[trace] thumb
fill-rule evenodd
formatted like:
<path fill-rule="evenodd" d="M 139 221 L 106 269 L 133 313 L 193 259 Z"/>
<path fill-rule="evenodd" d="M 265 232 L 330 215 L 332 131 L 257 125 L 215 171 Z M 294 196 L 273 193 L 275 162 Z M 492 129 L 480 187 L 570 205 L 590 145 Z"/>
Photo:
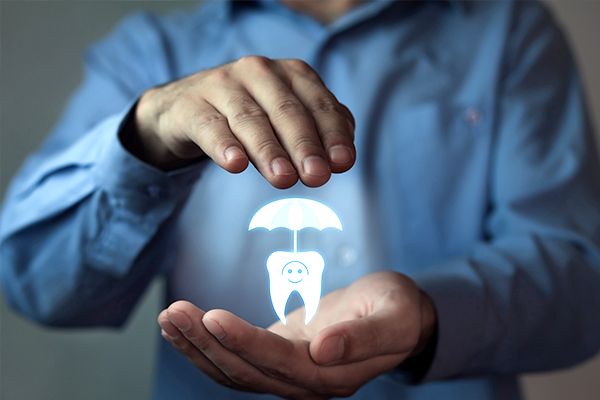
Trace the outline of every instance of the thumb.
<path fill-rule="evenodd" d="M 361 361 L 381 355 L 410 353 L 418 341 L 420 325 L 419 318 L 412 317 L 400 312 L 397 307 L 389 307 L 377 311 L 366 317 L 338 323 L 327 328 L 320 332 L 310 344 L 310 355 L 317 364 L 324 365 L 334 365 Z"/>

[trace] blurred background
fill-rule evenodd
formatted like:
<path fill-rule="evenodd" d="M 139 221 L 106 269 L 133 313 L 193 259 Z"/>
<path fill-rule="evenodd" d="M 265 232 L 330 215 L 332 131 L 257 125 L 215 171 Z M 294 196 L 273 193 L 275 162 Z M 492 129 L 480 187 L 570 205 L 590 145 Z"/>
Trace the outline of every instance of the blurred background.
<path fill-rule="evenodd" d="M 0 0 L 0 197 L 4 195 L 9 180 L 27 154 L 35 149 L 56 121 L 69 95 L 81 80 L 81 52 L 92 42 L 101 38 L 125 15 L 135 10 L 144 9 L 164 13 L 174 8 L 193 8 L 198 2 L 179 1 L 15 1 Z M 162 283 L 158 280 L 147 293 L 123 331 L 113 331 L 105 329 L 83 330 L 53 330 L 37 326 L 15 315 L 0 298 L 0 400 L 56 399 L 140 399 L 149 397 L 154 363 L 154 353 L 159 334 L 155 319 L 161 305 L 159 299 Z M 600 127 L 600 23 L 600 0 L 552 0 L 546 1 L 569 36 L 581 70 L 595 127 Z M 523 377 L 524 392 L 528 400 L 552 400 L 557 399 L 584 400 L 595 398 L 600 392 L 600 356 L 573 369 Z M 569 351 L 567 343 L 564 350 Z"/>

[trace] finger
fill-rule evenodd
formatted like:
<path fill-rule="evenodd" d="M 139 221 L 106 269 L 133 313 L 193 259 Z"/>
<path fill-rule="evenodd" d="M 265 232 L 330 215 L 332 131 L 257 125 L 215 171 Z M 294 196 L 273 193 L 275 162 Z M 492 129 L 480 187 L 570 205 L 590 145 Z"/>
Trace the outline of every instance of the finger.
<path fill-rule="evenodd" d="M 290 162 L 288 154 L 281 145 L 276 137 L 266 113 L 243 87 L 232 84 L 229 78 L 214 78 L 214 82 L 209 84 L 213 86 L 206 99 L 218 112 L 226 117 L 230 130 L 242 145 L 251 161 L 260 173 L 274 186 L 278 188 L 287 188 L 295 184 L 298 178 L 297 172 Z"/>
<path fill-rule="evenodd" d="M 305 369 L 315 368 L 308 356 L 308 347 L 307 342 L 303 345 L 298 342 L 290 341 L 268 331 L 254 326 L 224 310 L 211 310 L 203 317 L 203 322 L 207 329 L 218 339 L 221 344 L 244 359 L 257 366 L 271 376 L 288 381 L 292 380 L 292 376 L 300 371 L 302 376 L 298 377 L 300 381 L 304 378 L 308 378 L 308 374 Z M 305 366 L 304 370 L 299 371 L 298 365 Z"/>
<path fill-rule="evenodd" d="M 305 63 L 299 60 L 287 60 L 289 67 L 286 71 L 293 91 L 304 105 L 310 112 L 317 128 L 320 139 L 327 152 L 332 171 L 338 173 L 343 172 L 351 168 L 355 161 L 356 151 L 353 143 L 354 137 L 354 120 L 348 109 L 338 101 L 335 97 L 325 86 L 316 73 Z"/>
<path fill-rule="evenodd" d="M 233 173 L 237 173 L 241 172 L 247 168 L 249 160 L 243 146 L 236 138 L 231 131 L 226 118 L 208 103 L 204 102 L 198 105 L 194 103 L 189 105 L 190 109 L 183 114 L 191 116 L 185 120 L 188 125 L 187 129 L 189 138 L 201 148 L 204 153 L 220 166 L 226 170 Z"/>
<path fill-rule="evenodd" d="M 353 138 L 355 137 L 354 133 L 356 126 L 355 118 L 354 117 L 350 110 L 345 104 L 341 103 L 339 103 L 342 108 L 341 112 L 342 111 L 346 117 L 350 125 L 351 130 L 353 133 Z"/>
<path fill-rule="evenodd" d="M 312 361 L 308 352 L 308 342 L 287 340 L 267 330 L 255 327 L 225 310 L 211 310 L 205 314 L 203 321 L 205 325 L 225 347 L 238 355 L 270 376 L 308 389 L 313 392 L 337 396 L 349 396 L 359 387 L 374 377 L 395 367 L 401 360 L 397 355 L 376 357 L 365 361 L 344 365 L 328 367 L 319 366 Z"/>
<path fill-rule="evenodd" d="M 167 310 L 163 310 L 159 315 L 157 319 L 158 323 L 161 328 L 161 336 L 187 358 L 191 363 L 204 372 L 215 381 L 221 384 L 229 387 L 236 388 L 237 386 L 220 370 L 209 360 L 190 342 L 184 337 L 181 333 L 168 319 L 167 314 Z"/>
<path fill-rule="evenodd" d="M 247 90 L 266 113 L 278 139 L 289 155 L 304 184 L 311 187 L 320 186 L 327 182 L 330 177 L 330 169 L 324 149 L 312 116 L 286 83 L 277 75 L 281 73 L 274 62 L 258 56 L 240 60 L 239 70 L 242 71 L 240 78 Z"/>
<path fill-rule="evenodd" d="M 403 315 L 393 307 L 388 307 L 366 317 L 338 323 L 322 330 L 310 344 L 310 354 L 314 361 L 321 365 L 340 365 L 370 359 L 377 356 L 397 354 L 405 358 L 412 350 L 418 340 L 418 336 L 414 337 L 413 330 L 405 328 L 403 323 L 398 323 L 398 315 Z"/>
<path fill-rule="evenodd" d="M 273 393 L 288 398 L 301 398 L 312 395 L 305 390 L 269 377 L 253 366 L 235 354 L 223 347 L 205 327 L 201 318 L 206 314 L 189 302 L 180 301 L 171 305 L 167 311 L 167 318 L 180 330 L 187 340 L 209 360 L 233 383 L 244 390 L 261 393 Z"/>

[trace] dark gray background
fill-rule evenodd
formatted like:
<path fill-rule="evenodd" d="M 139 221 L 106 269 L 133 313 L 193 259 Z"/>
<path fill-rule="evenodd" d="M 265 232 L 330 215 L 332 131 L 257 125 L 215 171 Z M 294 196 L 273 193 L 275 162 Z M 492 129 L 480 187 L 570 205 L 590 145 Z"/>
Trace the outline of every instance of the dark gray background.
<path fill-rule="evenodd" d="M 104 35 L 125 14 L 140 8 L 163 12 L 176 7 L 194 8 L 195 2 L 173 1 L 0 1 L 0 195 L 4 193 L 8 181 L 26 155 L 36 147 L 57 119 L 66 100 L 81 78 L 81 54 L 86 45 Z M 50 399 L 129 399 L 148 398 L 150 391 L 156 343 L 159 338 L 155 317 L 160 308 L 159 294 L 162 283 L 156 282 L 138 307 L 126 328 L 119 332 L 104 329 L 84 330 L 52 330 L 36 326 L 11 312 L 0 299 L 0 400 Z M 600 1 L 562 1 L 548 1 L 569 34 L 582 70 L 596 126 L 600 126 L 600 54 L 598 50 Z M 589 399 L 600 392 L 600 356 L 579 367 L 561 372 L 525 377 L 524 388 L 529 399 Z"/>

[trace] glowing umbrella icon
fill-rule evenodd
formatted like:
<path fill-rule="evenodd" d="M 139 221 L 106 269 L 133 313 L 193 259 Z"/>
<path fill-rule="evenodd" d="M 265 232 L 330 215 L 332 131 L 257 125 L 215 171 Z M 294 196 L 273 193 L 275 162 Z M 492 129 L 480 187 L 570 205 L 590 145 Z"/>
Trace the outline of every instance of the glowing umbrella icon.
<path fill-rule="evenodd" d="M 250 221 L 249 230 L 257 228 L 264 228 L 271 230 L 278 228 L 292 229 L 294 236 L 293 252 L 277 251 L 271 254 L 267 260 L 267 269 L 269 273 L 271 299 L 276 313 L 282 322 L 286 323 L 285 311 L 287 302 L 291 293 L 296 292 L 302 297 L 305 305 L 305 324 L 308 324 L 315 314 L 320 300 L 322 275 L 324 268 L 324 261 L 322 256 L 314 251 L 297 252 L 297 235 L 299 230 L 310 227 L 320 230 L 331 228 L 342 230 L 341 222 L 335 213 L 328 207 L 316 201 L 302 198 L 289 198 L 272 202 L 259 209 Z"/>
<path fill-rule="evenodd" d="M 258 210 L 251 220 L 249 226 L 249 230 L 257 228 L 264 228 L 271 230 L 278 228 L 287 228 L 292 230 L 294 235 L 294 253 L 297 253 L 297 232 L 302 229 L 307 228 L 314 228 L 321 230 L 328 228 L 333 228 L 342 231 L 342 224 L 335 212 L 323 204 L 316 201 L 302 198 L 288 198 L 269 203 Z"/>

